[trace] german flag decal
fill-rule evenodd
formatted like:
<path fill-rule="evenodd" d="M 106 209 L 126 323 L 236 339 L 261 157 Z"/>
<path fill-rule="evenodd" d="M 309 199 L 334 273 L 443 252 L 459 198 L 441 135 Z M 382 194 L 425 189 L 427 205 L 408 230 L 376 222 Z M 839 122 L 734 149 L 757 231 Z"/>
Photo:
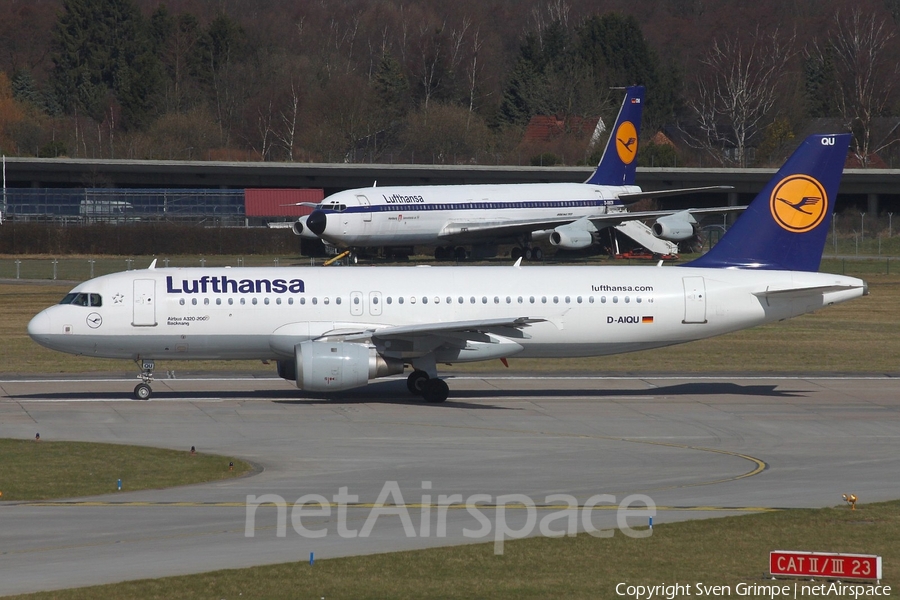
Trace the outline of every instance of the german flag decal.
<path fill-rule="evenodd" d="M 653 323 L 654 321 L 654 317 L 652 316 L 643 316 L 641 320 L 642 323 Z"/>

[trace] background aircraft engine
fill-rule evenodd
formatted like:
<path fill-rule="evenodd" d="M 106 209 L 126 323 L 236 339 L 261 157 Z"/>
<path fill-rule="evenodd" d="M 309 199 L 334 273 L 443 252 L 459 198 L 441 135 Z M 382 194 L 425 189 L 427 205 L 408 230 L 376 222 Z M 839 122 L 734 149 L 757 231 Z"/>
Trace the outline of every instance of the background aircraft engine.
<path fill-rule="evenodd" d="M 550 244 L 566 249 L 576 250 L 589 247 L 593 242 L 593 238 L 591 232 L 579 227 L 573 227 L 570 225 L 555 228 L 549 237 Z"/>
<path fill-rule="evenodd" d="M 302 236 L 304 232 L 304 227 L 303 223 L 299 220 L 298 220 L 293 223 L 292 228 L 293 233 L 298 236 Z"/>
<path fill-rule="evenodd" d="M 321 392 L 346 390 L 366 385 L 370 379 L 402 373 L 404 368 L 402 361 L 383 357 L 377 353 L 376 349 L 362 344 L 346 342 L 307 341 L 296 345 L 294 362 L 297 387 L 304 390 Z"/>
<path fill-rule="evenodd" d="M 691 216 L 689 221 L 680 213 L 675 214 L 661 217 L 652 225 L 653 234 L 658 238 L 674 242 L 683 241 L 694 237 L 696 233 L 694 228 L 695 220 Z"/>

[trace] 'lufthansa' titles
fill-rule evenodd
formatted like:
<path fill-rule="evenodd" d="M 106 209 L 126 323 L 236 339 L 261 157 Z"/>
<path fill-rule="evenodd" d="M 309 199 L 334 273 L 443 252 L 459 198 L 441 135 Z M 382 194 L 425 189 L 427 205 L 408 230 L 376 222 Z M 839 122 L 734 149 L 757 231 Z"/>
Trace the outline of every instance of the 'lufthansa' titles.
<path fill-rule="evenodd" d="M 424 198 L 419 195 L 409 195 L 393 194 L 390 196 L 383 196 L 385 202 L 389 204 L 398 203 L 402 204 L 415 203 L 424 203 Z"/>
<path fill-rule="evenodd" d="M 305 293 L 305 286 L 302 279 L 232 279 L 226 276 L 204 276 L 197 279 L 186 280 L 182 279 L 177 286 L 172 276 L 167 276 L 167 293 L 172 294 L 218 293 L 225 294 L 230 293 L 234 294 L 267 293 Z"/>

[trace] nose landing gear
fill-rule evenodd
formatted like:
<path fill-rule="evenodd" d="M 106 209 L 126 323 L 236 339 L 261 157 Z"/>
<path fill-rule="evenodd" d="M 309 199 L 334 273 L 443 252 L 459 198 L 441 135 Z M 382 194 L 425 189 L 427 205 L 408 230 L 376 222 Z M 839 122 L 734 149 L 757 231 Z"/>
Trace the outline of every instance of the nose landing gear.
<path fill-rule="evenodd" d="M 140 362 L 141 366 L 141 374 L 138 376 L 141 378 L 142 382 L 136 385 L 134 389 L 134 395 L 136 399 L 143 400 L 149 399 L 152 394 L 152 390 L 149 384 L 152 382 L 153 376 L 152 372 L 155 365 L 153 360 L 143 360 Z"/>

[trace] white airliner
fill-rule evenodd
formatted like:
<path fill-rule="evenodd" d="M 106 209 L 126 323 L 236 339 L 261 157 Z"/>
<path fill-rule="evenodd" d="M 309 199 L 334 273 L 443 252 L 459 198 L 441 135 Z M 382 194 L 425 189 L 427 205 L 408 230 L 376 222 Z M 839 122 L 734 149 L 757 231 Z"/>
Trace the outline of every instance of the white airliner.
<path fill-rule="evenodd" d="M 152 268 L 103 276 L 78 285 L 60 303 L 37 314 L 28 325 L 29 336 L 45 347 L 81 355 L 132 359 L 142 364 L 142 381 L 134 388 L 137 398 L 149 398 L 154 361 L 169 359 L 256 359 L 277 361 L 278 373 L 302 389 L 318 392 L 336 392 L 365 385 L 372 379 L 402 373 L 407 365 L 414 368 L 408 379 L 409 390 L 437 403 L 449 397 L 448 385 L 438 377 L 436 365 L 515 357 L 548 358 L 604 355 L 666 346 L 705 338 L 803 314 L 867 294 L 867 283 L 854 277 L 817 273 L 848 148 L 850 134 L 812 135 L 798 149 L 734 225 L 708 253 L 684 266 L 519 266 L 521 262 L 505 267 L 375 267 L 334 269 L 322 267 L 222 268 Z"/>
<path fill-rule="evenodd" d="M 703 191 L 721 191 L 732 187 L 719 186 L 648 192 L 635 185 L 636 159 L 644 94 L 643 86 L 628 87 L 624 101 L 597 169 L 585 183 L 396 186 L 353 189 L 330 195 L 309 215 L 295 223 L 294 233 L 308 237 L 319 236 L 326 244 L 344 249 L 434 246 L 436 259 L 465 258 L 466 250 L 461 245 L 473 245 L 477 255 L 494 255 L 499 242 L 514 242 L 513 258 L 540 259 L 543 251 L 530 243 L 534 240 L 549 238 L 550 244 L 565 249 L 583 249 L 596 242 L 601 229 L 613 227 L 657 255 L 677 254 L 677 242 L 696 236 L 696 221 L 692 214 L 731 212 L 744 209 L 739 207 L 628 212 L 625 206 L 641 199 Z M 657 218 L 652 230 L 639 220 Z"/>

